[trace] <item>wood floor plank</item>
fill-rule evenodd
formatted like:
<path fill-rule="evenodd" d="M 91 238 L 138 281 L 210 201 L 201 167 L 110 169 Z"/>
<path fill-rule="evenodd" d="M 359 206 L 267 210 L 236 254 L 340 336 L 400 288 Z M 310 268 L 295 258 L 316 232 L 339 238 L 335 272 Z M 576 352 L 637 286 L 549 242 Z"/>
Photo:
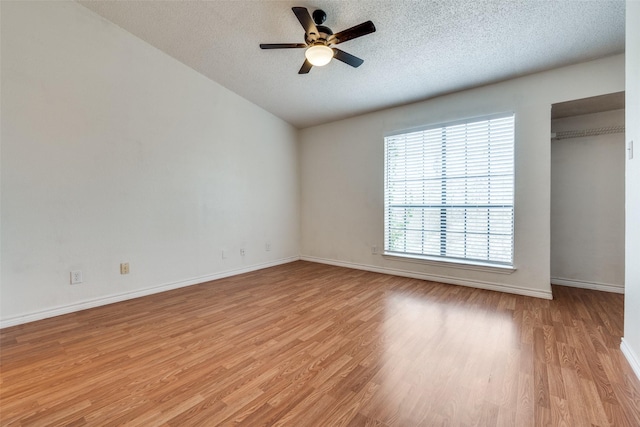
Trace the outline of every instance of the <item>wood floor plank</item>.
<path fill-rule="evenodd" d="M 582 392 L 580 384 L 580 379 L 575 370 L 562 368 L 563 379 L 567 389 L 568 393 L 567 401 L 569 409 L 569 412 L 576 425 L 582 425 L 587 426 L 592 424 L 589 417 L 588 402 Z"/>
<path fill-rule="evenodd" d="M 482 426 L 606 426 L 636 427 L 640 425 L 640 384 L 620 351 L 624 304 L 622 295 L 555 286 L 552 301 L 298 261 L 284 265 L 0 330 L 0 425 L 114 426 L 119 425 L 168 426 L 227 425 L 268 426 L 433 426 L 437 425 Z"/>
<path fill-rule="evenodd" d="M 571 427 L 576 425 L 573 421 L 569 410 L 568 403 L 566 400 L 556 396 L 552 396 L 551 413 L 551 425 L 558 427 Z"/>

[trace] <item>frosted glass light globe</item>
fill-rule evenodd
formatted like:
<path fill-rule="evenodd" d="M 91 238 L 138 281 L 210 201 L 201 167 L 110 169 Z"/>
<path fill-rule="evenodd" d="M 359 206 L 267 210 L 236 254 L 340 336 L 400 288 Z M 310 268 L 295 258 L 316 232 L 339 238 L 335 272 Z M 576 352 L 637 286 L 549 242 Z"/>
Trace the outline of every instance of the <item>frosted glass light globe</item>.
<path fill-rule="evenodd" d="M 334 53 L 332 49 L 327 46 L 323 45 L 316 45 L 308 48 L 305 52 L 305 57 L 312 65 L 317 66 L 323 66 L 329 63 L 333 57 Z"/>

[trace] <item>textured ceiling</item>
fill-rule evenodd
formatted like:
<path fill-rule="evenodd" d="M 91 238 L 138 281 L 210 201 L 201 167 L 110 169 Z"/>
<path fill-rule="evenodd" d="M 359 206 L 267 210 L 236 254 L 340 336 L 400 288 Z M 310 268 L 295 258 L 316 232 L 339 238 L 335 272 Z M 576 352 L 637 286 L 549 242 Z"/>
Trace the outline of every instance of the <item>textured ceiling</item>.
<path fill-rule="evenodd" d="M 535 72 L 624 52 L 624 1 L 527 0 L 339 1 L 237 1 L 79 1 L 83 5 L 206 76 L 297 127 L 302 128 L 388 107 L 395 106 Z M 356 69 L 335 60 L 325 67 L 314 67 L 308 75 L 296 74 L 304 60 L 304 49 L 260 50 L 259 43 L 303 43 L 304 31 L 291 10 L 292 6 L 308 7 L 310 13 L 320 7 L 328 14 L 325 25 L 337 32 L 371 19 L 377 28 L 375 33 L 340 44 L 341 49 L 365 60 L 364 64 Z"/>

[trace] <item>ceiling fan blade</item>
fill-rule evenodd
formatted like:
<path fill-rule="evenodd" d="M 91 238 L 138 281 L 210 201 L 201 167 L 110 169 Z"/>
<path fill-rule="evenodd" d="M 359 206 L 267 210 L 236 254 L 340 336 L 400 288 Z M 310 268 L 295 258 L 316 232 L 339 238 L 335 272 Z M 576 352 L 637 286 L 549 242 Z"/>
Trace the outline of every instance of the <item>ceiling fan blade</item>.
<path fill-rule="evenodd" d="M 294 48 L 306 48 L 307 46 L 306 44 L 298 43 L 283 43 L 279 44 L 260 44 L 260 48 L 263 49 L 275 49 Z"/>
<path fill-rule="evenodd" d="M 312 64 L 307 60 L 305 58 L 305 61 L 299 71 L 298 74 L 305 74 L 309 73 L 310 69 L 312 68 Z"/>
<path fill-rule="evenodd" d="M 311 34 L 318 35 L 318 30 L 307 9 L 303 7 L 293 7 L 292 9 L 305 31 L 306 34 Z"/>
<path fill-rule="evenodd" d="M 330 37 L 329 38 L 328 42 L 332 44 L 338 44 L 359 37 L 372 33 L 376 31 L 376 29 L 372 21 L 368 21 L 350 28 L 339 32 Z"/>
<path fill-rule="evenodd" d="M 333 48 L 334 54 L 334 58 L 347 64 L 355 68 L 359 67 L 365 61 L 355 56 L 336 48 Z"/>

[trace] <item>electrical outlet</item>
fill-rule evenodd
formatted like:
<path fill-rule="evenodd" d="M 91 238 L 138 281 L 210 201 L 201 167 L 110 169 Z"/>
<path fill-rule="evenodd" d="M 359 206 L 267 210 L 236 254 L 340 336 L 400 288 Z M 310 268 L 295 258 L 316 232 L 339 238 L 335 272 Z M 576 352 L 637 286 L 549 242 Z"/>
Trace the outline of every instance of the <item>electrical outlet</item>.
<path fill-rule="evenodd" d="M 628 155 L 628 159 L 631 160 L 632 160 L 634 156 L 633 149 L 634 141 L 632 140 L 630 140 L 628 144 L 628 149 L 627 147 Z"/>
<path fill-rule="evenodd" d="M 223 260 L 224 259 L 228 258 L 228 251 L 225 249 L 224 248 L 221 252 L 221 256 Z"/>
<path fill-rule="evenodd" d="M 271 244 L 270 242 L 266 242 L 265 247 L 265 251 L 271 251 Z"/>
<path fill-rule="evenodd" d="M 129 274 L 130 270 L 129 267 L 129 263 L 121 263 L 120 266 L 120 274 L 122 275 Z"/>
<path fill-rule="evenodd" d="M 245 255 L 245 250 L 246 249 L 242 248 L 240 250 L 240 255 L 244 257 Z"/>
<path fill-rule="evenodd" d="M 82 283 L 83 279 L 81 270 L 70 271 L 70 284 L 78 284 Z"/>
<path fill-rule="evenodd" d="M 378 247 L 374 245 L 372 246 L 371 247 L 371 254 L 376 255 L 378 254 Z"/>

